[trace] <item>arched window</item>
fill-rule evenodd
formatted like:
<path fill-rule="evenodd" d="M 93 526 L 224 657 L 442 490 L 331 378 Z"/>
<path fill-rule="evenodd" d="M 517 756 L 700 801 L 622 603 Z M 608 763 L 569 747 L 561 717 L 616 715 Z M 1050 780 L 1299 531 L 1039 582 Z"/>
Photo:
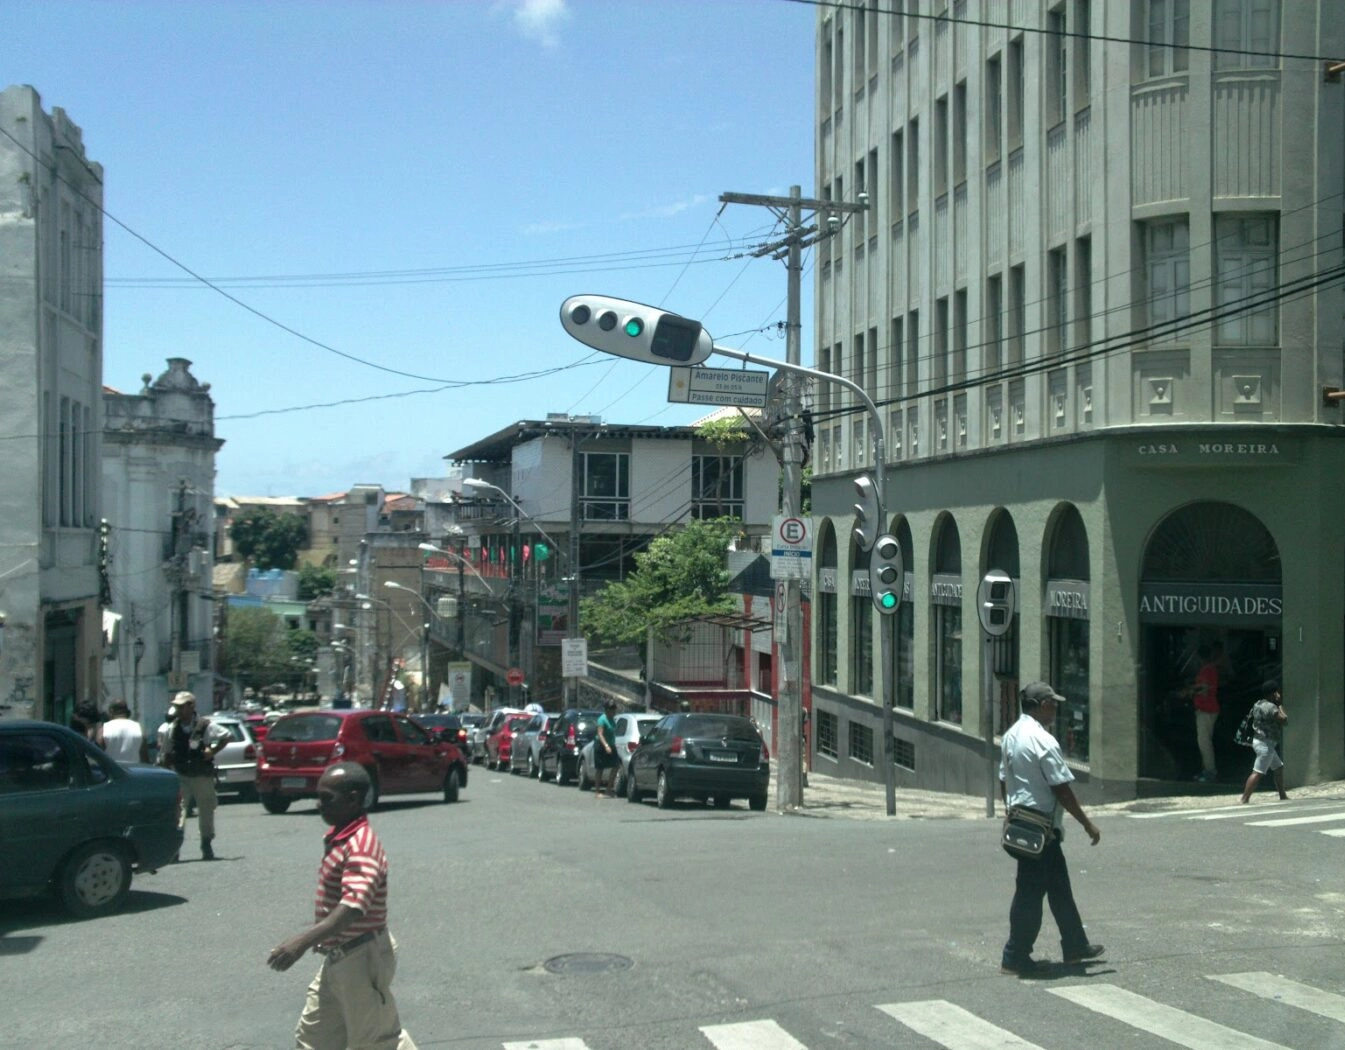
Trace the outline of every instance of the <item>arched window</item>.
<path fill-rule="evenodd" d="M 1081 515 L 1073 505 L 1064 505 L 1056 514 L 1049 528 L 1045 546 L 1047 575 L 1045 600 L 1051 685 L 1070 702 L 1057 708 L 1054 732 L 1067 758 L 1087 763 L 1090 753 L 1089 627 L 1091 598 L 1087 534 Z"/>
<path fill-rule="evenodd" d="M 906 575 L 902 601 L 895 616 L 896 624 L 896 645 L 893 657 L 895 664 L 894 703 L 898 708 L 913 709 L 914 703 L 914 622 L 915 606 L 912 600 L 911 576 L 914 565 L 912 534 L 908 523 L 904 518 L 896 523 L 893 531 L 901 551 L 904 570 Z"/>
<path fill-rule="evenodd" d="M 821 529 L 817 595 L 818 647 L 815 675 L 819 683 L 833 686 L 837 684 L 838 609 L 837 602 L 837 546 L 834 528 L 830 522 L 824 522 Z"/>
<path fill-rule="evenodd" d="M 960 536 L 952 515 L 944 515 L 936 526 L 934 544 L 934 571 L 931 584 L 931 604 L 935 649 L 934 714 L 936 719 L 960 725 L 962 721 L 962 589 Z"/>
<path fill-rule="evenodd" d="M 856 695 L 872 696 L 874 679 L 873 628 L 873 617 L 874 613 L 868 577 L 871 560 L 871 552 L 861 551 L 857 545 L 853 545 L 851 586 L 850 655 L 851 692 Z"/>
<path fill-rule="evenodd" d="M 1017 694 L 1019 686 L 1019 655 L 1020 617 L 1015 611 L 1009 631 L 994 640 L 991 659 L 996 686 L 996 733 L 1001 734 L 1017 719 Z M 1005 572 L 1015 580 L 1019 581 L 1019 542 L 1013 518 L 1006 509 L 1000 508 L 993 513 L 990 523 L 986 551 L 986 570 L 995 569 Z"/>

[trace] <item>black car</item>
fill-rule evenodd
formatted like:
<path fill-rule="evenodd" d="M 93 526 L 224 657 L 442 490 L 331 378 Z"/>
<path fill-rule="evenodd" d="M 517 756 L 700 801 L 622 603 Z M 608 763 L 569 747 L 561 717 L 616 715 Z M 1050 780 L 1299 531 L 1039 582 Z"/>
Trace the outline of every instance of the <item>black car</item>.
<path fill-rule="evenodd" d="M 466 757 L 469 753 L 468 738 L 468 729 L 460 715 L 451 713 L 425 713 L 412 716 L 414 720 L 429 732 L 431 736 L 440 741 L 455 744 Z"/>
<path fill-rule="evenodd" d="M 735 798 L 746 798 L 752 810 L 764 811 L 768 800 L 769 754 L 760 732 L 750 719 L 736 715 L 680 713 L 666 716 L 645 733 L 629 761 L 626 780 L 628 801 L 638 802 L 652 791 L 660 808 L 668 808 L 678 797 L 693 797 L 723 809 Z"/>
<path fill-rule="evenodd" d="M 581 752 L 585 744 L 596 736 L 598 720 L 603 713 L 599 710 L 566 709 L 559 720 L 550 730 L 539 754 L 539 779 L 544 780 L 553 775 L 557 784 L 564 785 L 577 775 Z"/>

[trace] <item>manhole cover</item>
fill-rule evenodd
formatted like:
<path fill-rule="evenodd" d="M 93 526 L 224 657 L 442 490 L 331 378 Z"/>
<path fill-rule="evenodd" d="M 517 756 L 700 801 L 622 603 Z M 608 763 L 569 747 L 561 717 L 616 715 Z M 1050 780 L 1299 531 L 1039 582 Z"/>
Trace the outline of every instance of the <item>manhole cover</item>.
<path fill-rule="evenodd" d="M 543 963 L 544 970 L 556 974 L 592 974 L 625 970 L 631 968 L 633 964 L 631 959 L 622 955 L 598 953 L 573 953 L 556 956 Z"/>

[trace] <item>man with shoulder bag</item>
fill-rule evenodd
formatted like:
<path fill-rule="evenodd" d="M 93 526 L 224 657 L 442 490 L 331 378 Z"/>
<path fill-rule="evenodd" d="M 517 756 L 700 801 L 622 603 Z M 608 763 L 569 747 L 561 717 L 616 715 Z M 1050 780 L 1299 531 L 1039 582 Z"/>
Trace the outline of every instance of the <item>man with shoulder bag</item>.
<path fill-rule="evenodd" d="M 214 758 L 232 739 L 226 729 L 196 715 L 195 695 L 185 690 L 175 695 L 169 710 L 175 716 L 162 742 L 161 764 L 177 772 L 182 788 L 182 799 L 178 827 L 184 827 L 193 802 L 197 808 L 202 860 L 215 860 L 212 843 L 215 833 L 214 817 L 217 803 Z"/>
<path fill-rule="evenodd" d="M 1006 828 L 1005 845 L 1017 858 L 1016 888 L 1010 911 L 1010 935 L 1002 951 L 1001 972 L 1021 976 L 1032 972 L 1037 965 L 1030 955 L 1041 927 L 1043 897 L 1047 900 L 1061 936 L 1062 954 L 1066 965 L 1078 965 L 1103 955 L 1103 945 L 1089 943 L 1073 895 L 1062 847 L 1064 811 L 1071 813 L 1096 846 L 1101 832 L 1088 818 L 1069 785 L 1074 778 L 1051 731 L 1058 704 L 1068 702 L 1044 682 L 1032 682 L 1020 692 L 1020 717 L 1003 736 L 1000 772 L 1001 795 L 1011 818 L 1022 817 L 1026 826 L 1049 819 L 1049 830 L 1039 855 L 1033 858 L 1013 849 Z"/>

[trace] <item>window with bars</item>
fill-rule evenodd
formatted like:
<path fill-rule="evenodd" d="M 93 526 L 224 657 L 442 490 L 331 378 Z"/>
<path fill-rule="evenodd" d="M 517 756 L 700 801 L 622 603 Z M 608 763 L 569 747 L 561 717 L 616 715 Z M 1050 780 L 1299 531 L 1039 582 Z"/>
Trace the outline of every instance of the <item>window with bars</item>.
<path fill-rule="evenodd" d="M 853 720 L 848 722 L 848 755 L 852 760 L 872 766 L 873 762 L 873 730 L 867 725 Z"/>
<path fill-rule="evenodd" d="M 822 710 L 816 710 L 813 719 L 815 728 L 814 749 L 815 753 L 834 759 L 838 759 L 838 716 L 833 712 Z"/>

